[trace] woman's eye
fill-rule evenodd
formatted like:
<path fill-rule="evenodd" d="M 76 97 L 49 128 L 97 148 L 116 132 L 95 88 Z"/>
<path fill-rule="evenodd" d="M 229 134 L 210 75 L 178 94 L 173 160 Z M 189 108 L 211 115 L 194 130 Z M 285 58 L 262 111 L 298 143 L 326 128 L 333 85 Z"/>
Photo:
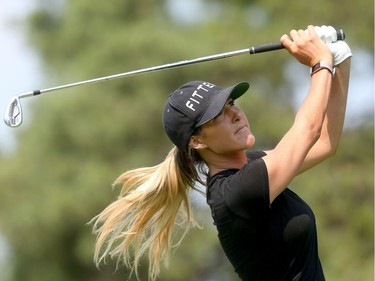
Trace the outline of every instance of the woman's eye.
<path fill-rule="evenodd" d="M 233 100 L 228 100 L 225 106 L 224 107 L 214 118 L 215 119 L 222 115 L 225 109 L 225 107 L 230 107 L 235 105 L 235 101 Z"/>
<path fill-rule="evenodd" d="M 214 119 L 215 119 L 222 115 L 223 111 L 222 109 L 215 117 Z"/>

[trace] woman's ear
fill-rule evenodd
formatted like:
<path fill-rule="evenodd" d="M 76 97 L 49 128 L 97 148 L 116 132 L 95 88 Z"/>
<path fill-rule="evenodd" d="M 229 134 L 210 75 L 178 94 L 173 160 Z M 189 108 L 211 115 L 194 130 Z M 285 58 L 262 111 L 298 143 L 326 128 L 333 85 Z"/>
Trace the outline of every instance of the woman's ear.
<path fill-rule="evenodd" d="M 189 147 L 190 147 L 196 150 L 203 149 L 207 147 L 207 145 L 201 140 L 200 136 L 196 135 L 192 136 L 191 137 L 189 143 Z"/>

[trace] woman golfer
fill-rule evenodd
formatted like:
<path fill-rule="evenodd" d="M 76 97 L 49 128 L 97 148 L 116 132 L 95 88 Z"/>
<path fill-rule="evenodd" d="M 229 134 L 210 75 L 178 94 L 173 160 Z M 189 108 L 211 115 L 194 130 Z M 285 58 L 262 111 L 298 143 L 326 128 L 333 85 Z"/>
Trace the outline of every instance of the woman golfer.
<path fill-rule="evenodd" d="M 302 64 L 311 67 L 311 78 L 310 87 L 304 101 L 296 114 L 294 122 L 274 149 L 266 151 L 251 151 L 255 139 L 248 121 L 241 109 L 235 105 L 235 100 L 247 91 L 249 84 L 243 82 L 227 88 L 221 88 L 209 82 L 195 81 L 183 85 L 170 95 L 163 112 L 163 124 L 165 131 L 175 146 L 170 152 L 163 163 L 153 167 L 142 168 L 124 172 L 114 183 L 123 185 L 120 196 L 94 219 L 94 229 L 98 235 L 95 252 L 95 259 L 98 264 L 107 256 L 116 257 L 136 272 L 142 255 L 147 254 L 149 261 L 149 279 L 154 281 L 159 272 L 159 264 L 162 259 L 168 259 L 176 223 L 194 224 L 189 203 L 188 194 L 198 180 L 207 186 L 207 198 L 222 248 L 241 280 L 280 281 L 325 281 L 318 253 L 316 225 L 313 212 L 305 202 L 287 187 L 294 177 L 308 170 L 334 154 L 338 146 L 343 125 L 347 97 L 351 50 L 343 40 L 332 44 L 332 28 L 324 26 L 320 28 L 309 26 L 307 30 L 292 30 L 289 35 L 283 35 L 280 40 L 287 50 Z M 199 177 L 202 173 L 206 175 L 205 181 Z"/>

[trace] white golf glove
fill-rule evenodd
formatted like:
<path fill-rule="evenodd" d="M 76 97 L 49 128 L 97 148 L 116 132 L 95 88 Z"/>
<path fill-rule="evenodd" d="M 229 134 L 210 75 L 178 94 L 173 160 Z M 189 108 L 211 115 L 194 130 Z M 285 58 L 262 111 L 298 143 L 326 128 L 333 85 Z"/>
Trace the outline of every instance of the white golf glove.
<path fill-rule="evenodd" d="M 321 38 L 323 42 L 328 43 L 326 44 L 332 43 L 337 41 L 337 32 L 332 26 L 328 26 L 322 25 L 324 26 L 314 26 L 315 31 L 320 38 Z"/>
<path fill-rule="evenodd" d="M 346 59 L 352 56 L 351 50 L 347 43 L 345 41 L 341 40 L 337 40 L 337 32 L 332 26 L 328 26 L 322 25 L 324 26 L 314 26 L 314 28 L 317 34 L 322 40 L 322 41 L 326 43 L 330 50 L 333 58 L 333 65 L 335 66 L 339 64 L 345 60 Z"/>
<path fill-rule="evenodd" d="M 351 50 L 347 43 L 346 42 L 342 40 L 338 40 L 338 41 L 333 43 L 327 44 L 327 45 L 331 52 L 333 59 L 333 65 L 335 66 L 339 64 L 345 60 L 346 59 L 352 56 Z"/>

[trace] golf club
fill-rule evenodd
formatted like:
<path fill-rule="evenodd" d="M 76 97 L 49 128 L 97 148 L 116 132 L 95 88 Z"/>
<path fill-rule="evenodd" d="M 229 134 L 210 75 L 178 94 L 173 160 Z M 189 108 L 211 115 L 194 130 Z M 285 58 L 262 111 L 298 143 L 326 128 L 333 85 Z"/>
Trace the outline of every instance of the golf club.
<path fill-rule="evenodd" d="M 50 88 L 26 92 L 12 98 L 7 106 L 4 118 L 5 124 L 10 127 L 16 127 L 21 125 L 23 120 L 23 114 L 20 99 L 35 96 L 44 93 L 77 86 L 111 80 L 128 76 L 161 70 L 183 66 L 198 63 L 216 60 L 246 54 L 255 54 L 283 49 L 285 47 L 279 42 L 275 43 L 271 43 L 249 48 L 217 54 L 198 58 L 160 65 L 127 72 L 78 82 L 63 85 Z M 340 28 L 337 32 L 337 40 L 345 40 L 345 32 Z"/>

